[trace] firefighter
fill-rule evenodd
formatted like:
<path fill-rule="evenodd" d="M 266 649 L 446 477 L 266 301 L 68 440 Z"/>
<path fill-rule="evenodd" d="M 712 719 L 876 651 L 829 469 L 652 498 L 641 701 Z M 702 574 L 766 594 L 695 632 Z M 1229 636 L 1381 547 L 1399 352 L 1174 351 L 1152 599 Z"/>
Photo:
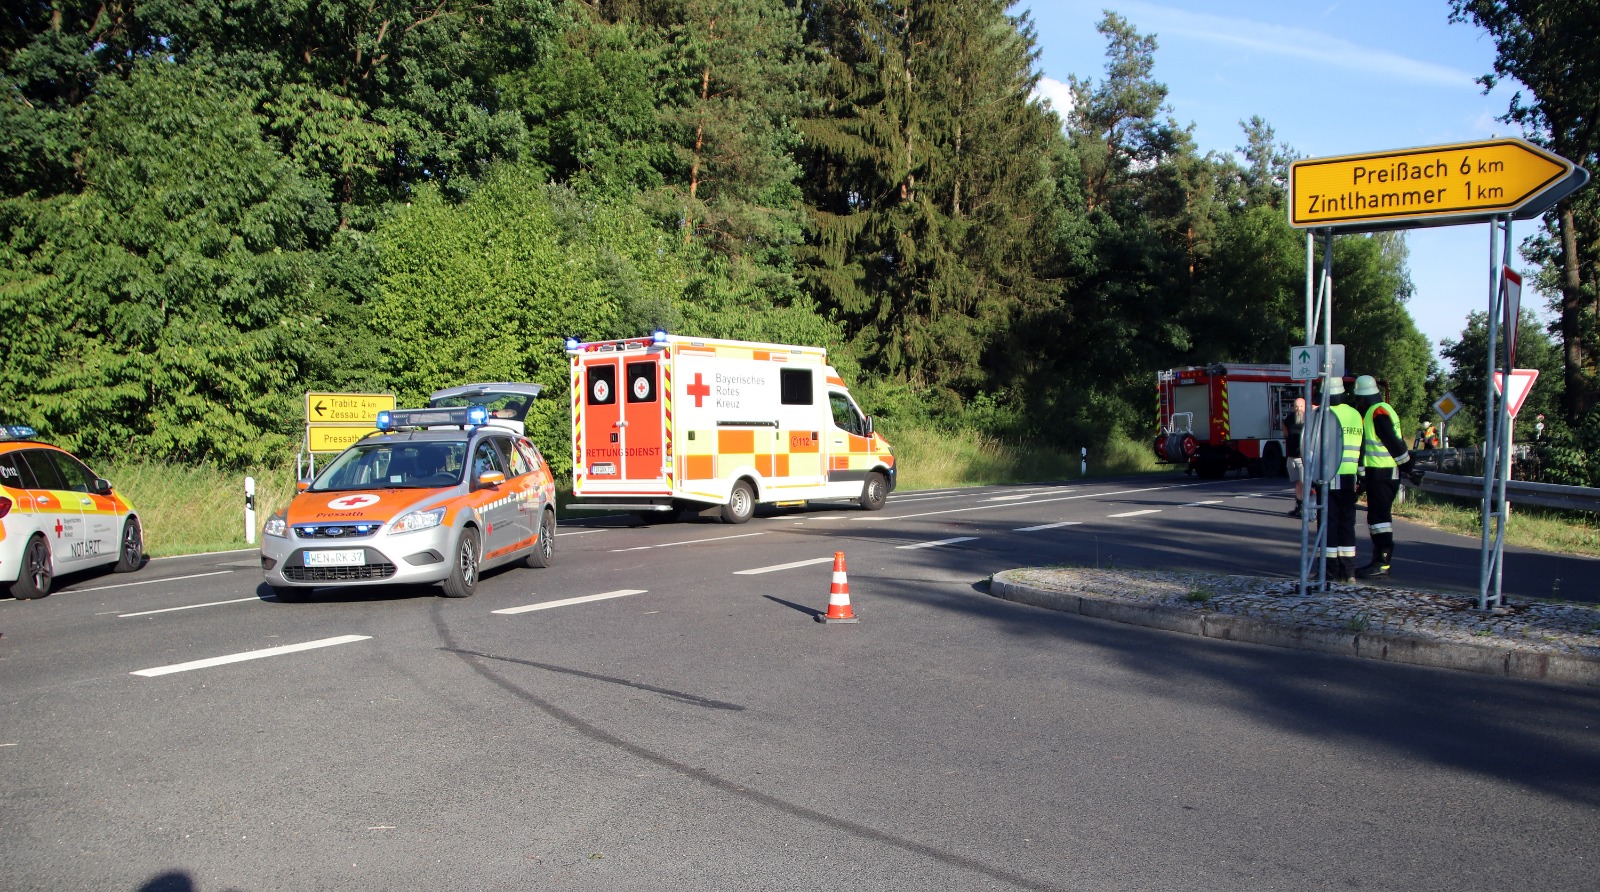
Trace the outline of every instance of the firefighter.
<path fill-rule="evenodd" d="M 1362 419 L 1357 409 L 1348 404 L 1342 379 L 1337 378 L 1328 379 L 1325 395 L 1332 415 L 1341 432 L 1342 453 L 1335 477 L 1329 481 L 1327 527 L 1325 550 L 1326 575 L 1329 580 L 1342 583 L 1354 583 L 1356 548 L 1356 487 L 1363 433 Z"/>
<path fill-rule="evenodd" d="M 1399 490 L 1402 474 L 1409 476 L 1413 469 L 1414 462 L 1398 432 L 1396 411 L 1382 397 L 1373 376 L 1363 375 L 1357 378 L 1354 386 L 1355 406 L 1362 414 L 1361 471 L 1367 496 L 1367 522 L 1373 549 L 1372 561 L 1355 572 L 1359 578 L 1388 577 L 1394 549 L 1392 507 Z"/>

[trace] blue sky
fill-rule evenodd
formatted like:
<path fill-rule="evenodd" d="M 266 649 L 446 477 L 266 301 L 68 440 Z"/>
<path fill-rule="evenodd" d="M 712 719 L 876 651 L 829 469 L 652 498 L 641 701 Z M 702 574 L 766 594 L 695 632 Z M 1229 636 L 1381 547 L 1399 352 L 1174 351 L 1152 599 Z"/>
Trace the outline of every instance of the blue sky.
<path fill-rule="evenodd" d="M 1200 151 L 1232 152 L 1245 141 L 1239 122 L 1259 115 L 1275 130 L 1277 139 L 1305 158 L 1523 135 L 1514 127 L 1495 120 L 1507 110 L 1515 85 L 1502 84 L 1486 96 L 1475 78 L 1493 69 L 1493 40 L 1474 24 L 1450 24 L 1448 0 L 1342 0 L 1322 2 L 1232 0 L 1145 2 L 1054 0 L 1023 0 L 1012 12 L 1030 9 L 1036 26 L 1044 93 L 1061 109 L 1070 101 L 1064 84 L 1069 75 L 1099 80 L 1104 71 L 1106 41 L 1095 29 L 1107 8 L 1120 13 L 1139 33 L 1156 35 L 1154 78 L 1167 85 L 1172 117 L 1181 125 L 1192 123 Z M 1480 224 L 1409 230 L 1410 273 L 1417 290 L 1407 309 L 1437 352 L 1439 340 L 1459 338 L 1469 312 L 1488 308 L 1490 226 Z M 1549 318 L 1545 297 L 1529 293 L 1522 304 Z M 1534 233 L 1537 220 L 1513 224 L 1516 243 Z M 1340 341 L 1337 277 L 1335 281 L 1334 342 Z M 1529 266 L 1518 257 L 1513 264 L 1526 272 Z"/>

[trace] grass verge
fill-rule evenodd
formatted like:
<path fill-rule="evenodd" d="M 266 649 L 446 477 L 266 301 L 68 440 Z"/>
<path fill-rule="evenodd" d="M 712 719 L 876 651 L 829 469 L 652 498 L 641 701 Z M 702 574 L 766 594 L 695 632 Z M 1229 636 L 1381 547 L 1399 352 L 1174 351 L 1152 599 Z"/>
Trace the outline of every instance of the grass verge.
<path fill-rule="evenodd" d="M 1600 520 L 1590 514 L 1532 507 L 1519 507 L 1513 503 L 1506 531 L 1506 544 L 1543 551 L 1600 557 Z M 1408 520 L 1442 530 L 1481 538 L 1482 524 L 1481 509 L 1477 502 L 1408 489 L 1405 501 L 1395 505 L 1395 514 Z"/>

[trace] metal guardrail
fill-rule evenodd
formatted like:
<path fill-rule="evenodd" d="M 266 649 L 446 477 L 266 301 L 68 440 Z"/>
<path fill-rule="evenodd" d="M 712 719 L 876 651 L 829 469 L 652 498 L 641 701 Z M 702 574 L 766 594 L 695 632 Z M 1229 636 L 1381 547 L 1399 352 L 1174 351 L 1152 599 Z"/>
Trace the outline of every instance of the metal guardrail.
<path fill-rule="evenodd" d="M 1574 511 L 1600 513 L 1600 489 L 1512 480 L 1506 483 L 1506 499 L 1513 505 L 1532 505 Z M 1483 478 L 1428 471 L 1424 475 L 1419 488 L 1425 492 L 1470 499 L 1482 500 L 1484 483 Z"/>

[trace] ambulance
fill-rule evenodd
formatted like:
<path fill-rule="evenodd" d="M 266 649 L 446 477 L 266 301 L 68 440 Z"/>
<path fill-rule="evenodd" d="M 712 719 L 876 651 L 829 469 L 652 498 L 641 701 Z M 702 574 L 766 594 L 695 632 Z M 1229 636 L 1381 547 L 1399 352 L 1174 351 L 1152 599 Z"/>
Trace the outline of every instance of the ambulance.
<path fill-rule="evenodd" d="M 880 510 L 896 484 L 896 466 L 891 447 L 859 408 L 822 348 L 679 336 L 657 331 L 652 337 L 584 343 L 568 340 L 571 376 L 574 509 L 635 511 L 648 519 L 672 519 L 682 512 L 719 508 L 722 521 L 738 525 L 750 519 L 757 504 L 799 504 L 811 500 L 854 500 L 865 510 Z"/>

